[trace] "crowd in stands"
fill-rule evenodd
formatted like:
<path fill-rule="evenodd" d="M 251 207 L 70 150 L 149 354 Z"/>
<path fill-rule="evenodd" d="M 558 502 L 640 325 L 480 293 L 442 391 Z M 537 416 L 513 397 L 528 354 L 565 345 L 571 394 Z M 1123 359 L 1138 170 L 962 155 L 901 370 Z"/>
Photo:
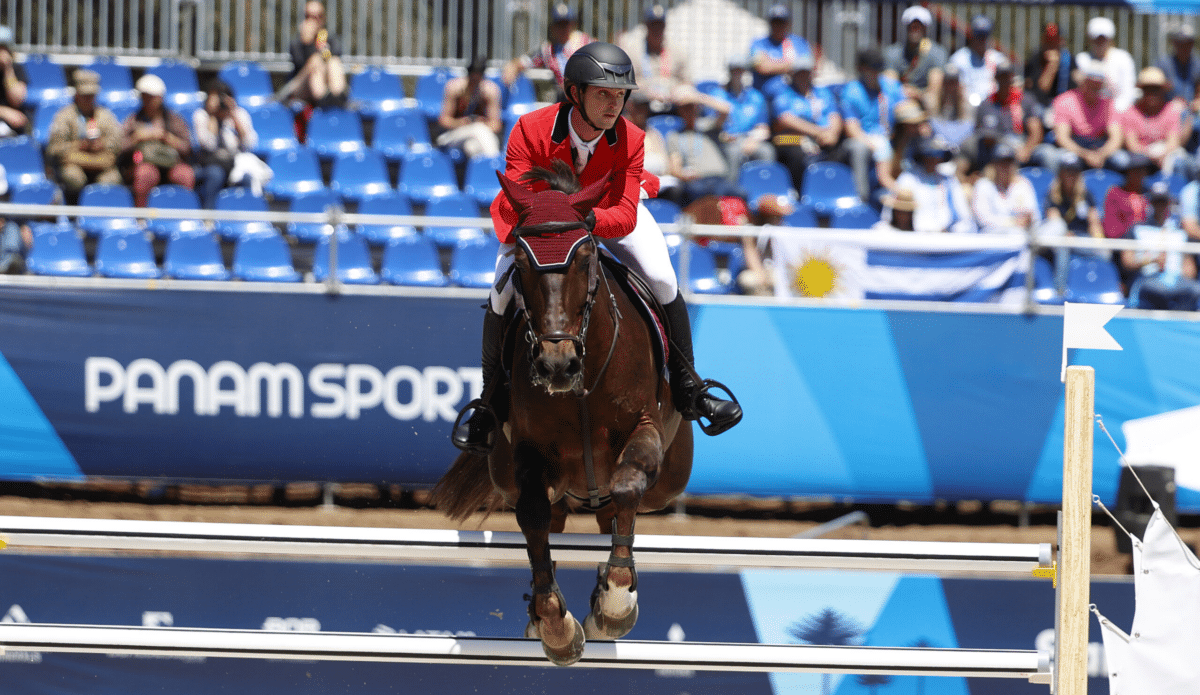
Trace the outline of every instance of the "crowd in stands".
<path fill-rule="evenodd" d="M 628 101 L 627 116 L 646 131 L 645 166 L 664 183 L 655 214 L 670 222 L 679 211 L 728 224 L 767 223 L 826 226 L 851 218 L 860 226 L 928 233 L 1030 234 L 1200 241 L 1200 130 L 1193 127 L 1200 105 L 1200 61 L 1190 23 L 1171 28 L 1168 51 L 1152 65 L 1138 66 L 1107 17 L 1086 22 L 1087 50 L 1072 55 L 1057 25 L 1048 24 L 1032 54 L 1017 57 L 993 40 L 991 20 L 981 14 L 961 28 L 967 44 L 954 52 L 932 40 L 935 13 L 920 4 L 903 10 L 898 43 L 859 50 L 851 77 L 832 84 L 820 52 L 794 32 L 789 7 L 777 4 L 766 13 L 768 32 L 728 59 L 726 80 L 697 82 L 684 51 L 667 40 L 668 10 L 653 4 L 638 25 L 614 39 L 633 59 L 640 89 Z M 442 69 L 418 80 L 413 108 L 398 77 L 373 68 L 348 76 L 339 38 L 327 29 L 325 6 L 309 1 L 291 44 L 292 71 L 277 90 L 254 64 L 226 68 L 194 88 L 165 70 L 146 69 L 131 85 L 109 85 L 111 61 L 64 71 L 72 90 L 55 102 L 31 87 L 27 66 L 13 59 L 11 30 L 0 26 L 0 164 L 9 165 L 5 142 L 33 141 L 58 202 L 81 203 L 90 191 L 126 188 L 133 206 L 145 207 L 159 188 L 191 189 L 200 208 L 320 210 L 329 198 L 354 210 L 481 216 L 491 195 L 510 128 L 537 100 L 526 70 L 547 68 L 555 79 L 542 98 L 561 96 L 563 66 L 573 51 L 594 39 L 579 29 L 576 9 L 560 1 L 551 7 L 548 40 L 487 76 L 487 56 L 472 55 L 461 77 Z M 1200 293 L 1194 258 L 1180 253 L 1094 252 L 1114 263 L 1124 295 L 1142 307 L 1195 309 Z M 363 226 L 364 245 L 374 251 L 371 280 L 378 280 L 391 245 L 412 245 L 411 236 L 434 236 L 446 271 L 447 252 L 487 240 L 478 229 L 449 230 L 440 236 L 398 226 Z M 770 293 L 769 249 L 751 240 L 744 244 L 715 243 L 732 270 L 749 269 L 726 289 Z M 0 271 L 19 272 L 41 226 L 28 221 L 0 226 Z M 453 177 L 432 193 L 404 181 L 410 170 L 444 171 L 447 161 Z M 811 190 L 836 188 L 834 208 L 802 210 Z M 343 175 L 383 169 L 383 179 L 355 194 Z M 307 188 L 285 187 L 315 159 L 320 174 Z M 322 236 L 306 236 L 289 224 L 286 239 L 294 247 Z M 366 94 L 372 84 L 392 85 L 390 101 Z M 237 75 L 248 72 L 266 86 L 252 91 Z M 323 145 L 331 130 L 345 139 Z M 10 196 L 14 177 L 0 177 Z M 1061 267 L 1067 254 L 1047 254 Z M 277 132 L 282 112 L 290 131 Z M 237 264 L 226 248 L 226 270 Z M 160 238 L 156 264 L 164 269 Z"/>

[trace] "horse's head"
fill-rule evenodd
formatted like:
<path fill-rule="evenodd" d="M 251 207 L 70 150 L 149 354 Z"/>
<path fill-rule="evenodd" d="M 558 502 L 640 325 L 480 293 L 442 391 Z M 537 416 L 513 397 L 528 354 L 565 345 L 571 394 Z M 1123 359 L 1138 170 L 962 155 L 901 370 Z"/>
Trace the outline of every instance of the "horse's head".
<path fill-rule="evenodd" d="M 531 355 L 533 381 L 551 393 L 578 392 L 582 387 L 584 349 L 589 318 L 600 276 L 598 251 L 588 218 L 593 207 L 603 197 L 605 180 L 599 181 L 581 190 L 571 166 L 556 160 L 553 170 L 536 168 L 524 176 L 521 180 L 544 181 L 551 185 L 549 190 L 534 191 L 498 172 L 501 186 L 517 214 L 515 265 L 514 279 L 518 306 L 525 316 Z"/>

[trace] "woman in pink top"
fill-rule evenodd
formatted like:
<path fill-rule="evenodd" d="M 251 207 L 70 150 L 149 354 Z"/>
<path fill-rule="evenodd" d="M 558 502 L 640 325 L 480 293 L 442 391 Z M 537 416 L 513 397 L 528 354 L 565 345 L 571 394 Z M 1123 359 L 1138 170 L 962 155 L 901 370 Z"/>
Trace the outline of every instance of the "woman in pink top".
<path fill-rule="evenodd" d="M 1147 202 L 1143 193 L 1145 179 L 1149 172 L 1151 165 L 1150 159 L 1144 154 L 1123 152 L 1118 157 L 1114 157 L 1116 168 L 1123 172 L 1125 177 L 1123 185 L 1111 187 L 1105 196 L 1103 221 L 1104 233 L 1107 238 L 1122 238 L 1128 233 L 1132 226 L 1145 220 L 1147 216 Z"/>
<path fill-rule="evenodd" d="M 1186 158 L 1187 154 L 1183 147 L 1193 131 L 1190 119 L 1184 119 L 1184 103 L 1179 100 L 1168 101 L 1166 96 L 1170 86 L 1165 74 L 1159 67 L 1146 67 L 1139 75 L 1137 85 L 1141 90 L 1142 96 L 1127 110 L 1119 115 L 1118 120 L 1124 135 L 1124 147 L 1129 151 L 1147 155 L 1155 166 L 1168 175 L 1172 173 L 1181 157 Z"/>
<path fill-rule="evenodd" d="M 1056 97 L 1053 102 L 1054 130 L 1058 146 L 1077 155 L 1090 168 L 1102 168 L 1107 159 L 1121 147 L 1123 139 L 1113 106 L 1113 101 L 1103 96 L 1104 72 L 1093 65 L 1085 74 L 1083 81 L 1079 86 Z"/>

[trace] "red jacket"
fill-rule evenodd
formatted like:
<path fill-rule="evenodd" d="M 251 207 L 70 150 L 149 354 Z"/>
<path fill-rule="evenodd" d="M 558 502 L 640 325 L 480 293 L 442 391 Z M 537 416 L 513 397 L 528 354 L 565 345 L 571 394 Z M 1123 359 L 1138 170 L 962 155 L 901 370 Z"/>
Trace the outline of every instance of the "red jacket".
<path fill-rule="evenodd" d="M 610 182 L 605 196 L 595 208 L 596 223 L 594 234 L 607 239 L 628 235 L 635 227 L 640 190 L 644 187 L 651 198 L 657 194 L 659 185 L 657 176 L 643 171 L 644 147 L 644 132 L 622 117 L 612 129 L 605 131 L 579 178 L 584 187 L 604 178 Z M 509 138 L 506 175 L 515 181 L 534 166 L 549 167 L 553 158 L 573 163 L 572 147 L 568 123 L 571 107 L 566 104 L 555 104 L 524 115 L 517 122 Z M 503 243 L 513 243 L 512 229 L 517 223 L 516 213 L 502 190 L 493 201 L 490 210 L 498 239 Z M 539 183 L 536 189 L 543 190 L 547 184 Z"/>

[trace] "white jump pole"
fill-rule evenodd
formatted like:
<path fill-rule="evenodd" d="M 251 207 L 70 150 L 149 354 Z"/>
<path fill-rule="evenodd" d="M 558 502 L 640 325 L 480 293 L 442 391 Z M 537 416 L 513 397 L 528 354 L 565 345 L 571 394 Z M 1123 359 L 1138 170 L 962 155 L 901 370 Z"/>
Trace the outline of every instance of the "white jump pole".
<path fill-rule="evenodd" d="M 274 632 L 255 630 L 230 630 L 10 623 L 0 625 L 0 645 L 7 649 L 25 651 L 198 657 L 534 666 L 549 667 L 540 641 L 529 639 L 382 634 L 372 633 Z M 1048 657 L 1035 651 L 1008 650 L 848 647 L 730 643 L 629 641 L 590 641 L 581 660 L 572 668 L 673 669 L 757 672 L 798 672 L 1010 678 L 1047 682 L 1049 677 Z"/>
<path fill-rule="evenodd" d="M 525 537 L 517 532 L 467 531 L 82 519 L 5 516 L 0 517 L 0 540 L 12 547 L 29 547 L 145 551 L 333 557 L 397 561 L 404 560 L 475 563 L 527 563 Z M 634 551 L 641 565 L 872 570 L 900 572 L 997 572 L 1030 574 L 1033 570 L 1051 565 L 1051 544 L 1026 544 L 638 535 Z M 562 562 L 594 563 L 605 560 L 611 548 L 610 536 L 598 534 L 551 534 L 553 558 Z"/>
<path fill-rule="evenodd" d="M 1090 589 L 1091 520 L 1095 375 L 1093 367 L 1071 366 L 1066 368 L 1063 485 L 1058 574 L 1055 657 L 1056 679 L 1054 693 L 1058 695 L 1087 695 L 1088 612 Z"/>

